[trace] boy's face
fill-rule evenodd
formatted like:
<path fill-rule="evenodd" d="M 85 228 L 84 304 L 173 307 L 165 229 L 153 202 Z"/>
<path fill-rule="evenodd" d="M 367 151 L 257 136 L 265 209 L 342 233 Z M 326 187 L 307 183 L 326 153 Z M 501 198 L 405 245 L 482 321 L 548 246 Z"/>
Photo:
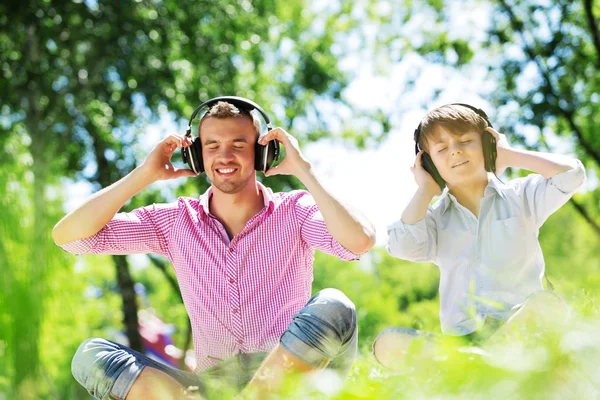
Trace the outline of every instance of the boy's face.
<path fill-rule="evenodd" d="M 202 145 L 202 153 L 205 171 L 213 186 L 222 192 L 231 194 L 239 192 L 255 180 L 254 158 L 255 152 L 255 145 L 258 135 L 251 118 L 246 116 L 239 118 L 221 118 L 209 117 L 202 122 L 200 137 Z"/>
<path fill-rule="evenodd" d="M 461 134 L 454 133 L 446 129 L 440 125 L 436 125 L 431 136 L 427 138 L 428 146 L 428 152 L 431 157 L 434 164 L 442 177 L 447 183 L 449 187 L 475 179 L 487 179 L 487 172 L 485 171 L 481 137 L 480 133 L 476 131 L 468 131 Z"/>

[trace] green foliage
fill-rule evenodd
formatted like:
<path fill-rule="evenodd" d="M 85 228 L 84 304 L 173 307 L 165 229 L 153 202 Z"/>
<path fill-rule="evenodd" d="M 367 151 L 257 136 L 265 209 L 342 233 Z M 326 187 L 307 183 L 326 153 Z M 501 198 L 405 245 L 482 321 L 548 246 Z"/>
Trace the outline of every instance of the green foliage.
<path fill-rule="evenodd" d="M 590 2 L 493 2 L 494 18 L 484 43 L 455 32 L 449 12 L 458 3 L 465 9 L 478 2 L 366 2 L 366 9 L 348 0 L 316 12 L 307 1 L 140 1 L 86 1 L 3 2 L 0 6 L 0 210 L 0 399 L 82 399 L 87 393 L 71 378 L 70 359 L 81 341 L 92 336 L 110 337 L 123 330 L 123 311 L 112 258 L 96 256 L 74 258 L 51 244 L 50 228 L 63 213 L 62 180 L 83 180 L 101 188 L 117 180 L 141 161 L 139 148 L 149 124 L 167 116 L 180 123 L 198 103 L 216 95 L 231 94 L 250 97 L 266 108 L 276 122 L 305 142 L 330 138 L 335 134 L 360 148 L 383 139 L 390 128 L 390 116 L 380 112 L 366 116 L 378 129 L 365 129 L 336 115 L 323 115 L 318 105 L 325 100 L 347 108 L 341 92 L 352 77 L 337 66 L 344 55 L 344 35 L 354 35 L 364 44 L 360 29 L 374 21 L 384 58 L 394 61 L 418 52 L 428 60 L 459 68 L 469 67 L 483 49 L 500 58 L 488 57 L 490 77 L 499 84 L 489 96 L 499 111 L 509 116 L 498 125 L 519 143 L 542 149 L 552 147 L 552 134 L 571 140 L 591 175 L 598 172 L 600 141 L 594 130 L 598 123 L 598 58 L 597 27 L 591 23 L 600 10 Z M 361 350 L 353 374 L 341 392 L 326 392 L 318 382 L 291 386 L 289 398 L 334 398 L 495 397 L 528 398 L 597 397 L 598 385 L 594 369 L 598 362 L 595 322 L 599 315 L 597 287 L 600 283 L 598 226 L 600 193 L 596 187 L 553 215 L 539 232 L 550 279 L 580 317 L 573 326 L 576 338 L 563 331 L 550 332 L 536 344 L 518 340 L 497 351 L 502 362 L 458 352 L 452 340 L 437 347 L 437 357 L 420 359 L 415 351 L 400 374 L 390 374 L 375 364 L 369 349 L 376 335 L 388 326 L 406 326 L 439 333 L 436 266 L 397 261 L 379 247 L 352 264 L 317 253 L 314 269 L 314 291 L 333 286 L 347 294 L 357 306 Z M 135 281 L 145 285 L 153 312 L 176 328 L 175 343 L 181 347 L 185 345 L 188 319 L 179 297 L 163 272 L 144 259 L 130 258 Z M 208 181 L 197 178 L 175 186 L 172 195 L 197 195 L 208 187 Z M 167 200 L 164 192 L 151 187 L 130 202 L 125 209 Z M 301 187 L 295 177 L 260 178 L 275 191 Z M 536 127 L 539 140 L 532 142 L 520 132 L 523 125 Z M 414 37 L 397 30 L 410 25 L 415 17 L 422 18 Z M 343 128 L 331 132 L 338 122 Z"/>

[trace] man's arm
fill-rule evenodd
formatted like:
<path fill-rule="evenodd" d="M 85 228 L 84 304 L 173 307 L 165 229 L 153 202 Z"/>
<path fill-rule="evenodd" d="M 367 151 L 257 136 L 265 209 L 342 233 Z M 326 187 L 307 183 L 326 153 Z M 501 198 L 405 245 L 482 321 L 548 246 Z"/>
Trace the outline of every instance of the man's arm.
<path fill-rule="evenodd" d="M 122 206 L 137 193 L 150 184 L 158 180 L 175 178 L 183 176 L 196 176 L 191 170 L 174 168 L 170 161 L 172 155 L 175 150 L 182 147 L 187 147 L 191 144 L 190 140 L 178 135 L 170 135 L 159 143 L 149 155 L 142 165 L 120 180 L 94 194 L 79 207 L 65 216 L 57 223 L 52 232 L 53 238 L 56 244 L 61 245 L 75 240 L 89 237 L 100 231 L 115 215 Z"/>
<path fill-rule="evenodd" d="M 259 143 L 265 144 L 274 139 L 282 143 L 286 150 L 286 157 L 282 163 L 266 172 L 265 176 L 293 174 L 302 182 L 313 197 L 323 217 L 329 232 L 334 239 L 345 248 L 355 254 L 362 254 L 374 247 L 376 236 L 374 225 L 360 212 L 344 205 L 333 196 L 329 192 L 321 183 L 310 163 L 300 152 L 298 142 L 295 138 L 280 128 L 275 128 L 263 137 Z"/>

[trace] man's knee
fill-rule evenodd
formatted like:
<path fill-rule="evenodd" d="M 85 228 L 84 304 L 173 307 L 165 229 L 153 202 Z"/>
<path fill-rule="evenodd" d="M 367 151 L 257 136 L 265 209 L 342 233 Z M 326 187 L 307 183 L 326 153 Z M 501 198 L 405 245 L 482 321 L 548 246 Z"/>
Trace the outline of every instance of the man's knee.
<path fill-rule="evenodd" d="M 92 338 L 84 341 L 77 350 L 72 360 L 71 368 L 73 376 L 91 395 L 98 399 L 102 399 L 107 398 L 113 388 L 116 380 L 123 371 L 127 370 L 128 376 L 134 379 L 141 370 L 137 364 L 134 356 L 116 344 L 107 340 L 100 338 Z"/>
<path fill-rule="evenodd" d="M 99 351 L 102 351 L 103 347 L 103 339 L 97 338 L 90 338 L 85 340 L 81 343 L 72 359 L 71 366 L 71 370 L 74 377 L 79 383 L 85 386 L 84 384 L 90 374 L 91 375 L 94 363 Z"/>
<path fill-rule="evenodd" d="M 340 290 L 332 288 L 326 288 L 317 293 L 314 303 L 308 308 L 312 308 L 311 315 L 334 327 L 342 340 L 346 341 L 352 338 L 357 328 L 356 311 L 354 303 Z"/>
<path fill-rule="evenodd" d="M 356 345 L 357 328 L 355 306 L 342 292 L 336 289 L 324 289 L 316 294 L 296 315 L 282 336 L 281 343 L 285 349 L 316 368 L 332 359 L 337 357 L 351 347 Z"/>

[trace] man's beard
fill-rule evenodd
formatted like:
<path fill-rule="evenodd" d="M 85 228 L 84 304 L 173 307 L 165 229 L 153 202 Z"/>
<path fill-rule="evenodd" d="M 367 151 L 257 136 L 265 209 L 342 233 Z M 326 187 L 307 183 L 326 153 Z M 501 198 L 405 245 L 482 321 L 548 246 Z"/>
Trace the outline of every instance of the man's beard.
<path fill-rule="evenodd" d="M 234 182 L 228 181 L 220 181 L 216 180 L 211 183 L 220 191 L 227 194 L 234 194 L 239 192 L 243 190 L 247 186 L 250 181 L 252 177 L 251 176 L 243 180 Z"/>

